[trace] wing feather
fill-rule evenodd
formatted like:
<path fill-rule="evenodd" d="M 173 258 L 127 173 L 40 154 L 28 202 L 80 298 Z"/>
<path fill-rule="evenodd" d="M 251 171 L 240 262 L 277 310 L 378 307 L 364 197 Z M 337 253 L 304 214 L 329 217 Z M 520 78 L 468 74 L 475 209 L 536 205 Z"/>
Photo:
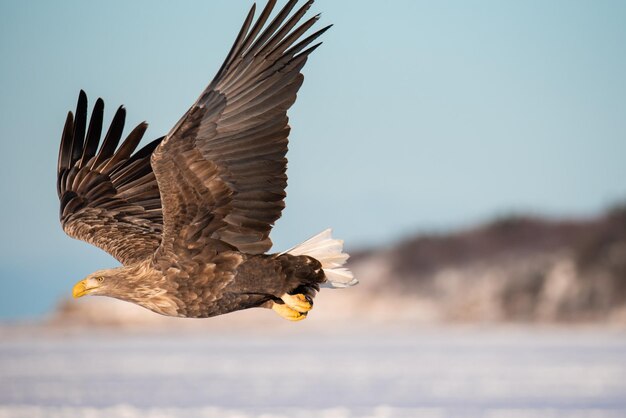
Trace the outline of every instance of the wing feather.
<path fill-rule="evenodd" d="M 119 147 L 125 120 L 125 110 L 120 106 L 101 145 L 100 144 L 103 121 L 104 102 L 99 98 L 94 106 L 86 136 L 85 129 L 87 122 L 87 96 L 82 90 L 77 103 L 76 118 L 69 111 L 63 132 L 59 154 L 58 175 L 58 193 L 60 201 L 60 219 L 63 228 L 68 235 L 86 241 L 108 252 L 124 264 L 130 264 L 149 258 L 160 245 L 162 226 L 162 212 L 158 185 L 150 164 L 150 155 L 163 138 L 159 138 L 133 154 L 148 127 L 145 123 L 140 124 L 130 133 Z"/>
<path fill-rule="evenodd" d="M 103 100 L 99 98 L 96 102 L 92 111 L 92 117 L 91 117 L 82 156 L 78 167 L 82 167 L 96 154 L 102 130 L 104 106 Z"/>
<path fill-rule="evenodd" d="M 277 1 L 269 0 L 254 24 L 255 6 L 250 10 L 223 64 L 209 85 L 153 153 L 152 162 L 162 196 L 164 221 L 163 250 L 174 250 L 173 246 L 192 248 L 221 242 L 247 253 L 261 253 L 271 249 L 270 230 L 284 208 L 288 136 L 290 131 L 287 114 L 303 81 L 301 71 L 309 55 L 320 44 L 310 45 L 331 27 L 325 27 L 302 39 L 303 35 L 319 20 L 319 14 L 300 23 L 314 1 L 308 0 L 292 14 L 299 0 L 290 0 L 266 26 Z"/>
<path fill-rule="evenodd" d="M 94 162 L 90 165 L 97 168 L 113 157 L 113 155 L 121 138 L 125 122 L 126 111 L 121 105 L 117 110 L 114 116 L 108 131 L 97 155 Z"/>
<path fill-rule="evenodd" d="M 83 144 L 86 126 L 87 114 L 87 98 L 85 93 L 81 90 L 78 101 L 76 111 L 76 117 L 74 123 L 71 151 L 71 161 L 73 162 L 82 156 L 83 150 Z"/>
<path fill-rule="evenodd" d="M 60 196 L 61 192 L 61 186 L 65 183 L 68 170 L 69 170 L 71 162 L 71 143 L 73 135 L 73 127 L 74 121 L 72 112 L 70 111 L 67 115 L 62 135 L 58 162 L 57 191 Z"/>

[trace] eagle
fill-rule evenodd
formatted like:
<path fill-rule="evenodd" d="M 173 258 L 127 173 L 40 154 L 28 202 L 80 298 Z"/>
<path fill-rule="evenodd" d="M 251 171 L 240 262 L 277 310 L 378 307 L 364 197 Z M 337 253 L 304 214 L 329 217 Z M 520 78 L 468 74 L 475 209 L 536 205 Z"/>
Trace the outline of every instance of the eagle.
<path fill-rule="evenodd" d="M 97 99 L 88 122 L 87 95 L 80 90 L 75 113 L 68 112 L 62 135 L 58 160 L 57 183 L 62 228 L 69 236 L 97 246 L 118 260 L 122 266 L 93 272 L 73 287 L 74 298 L 90 295 L 108 296 L 136 304 L 162 315 L 178 317 L 205 318 L 256 307 L 271 309 L 285 319 L 296 321 L 304 319 L 313 306 L 313 299 L 321 287 L 340 288 L 354 285 L 358 282 L 344 265 L 349 255 L 342 252 L 343 242 L 333 238 L 329 229 L 282 253 L 268 253 L 273 244 L 268 234 L 284 208 L 289 127 L 287 112 L 294 102 L 303 80 L 302 70 L 309 56 L 321 43 L 316 41 L 332 24 L 304 36 L 319 19 L 319 14 L 301 22 L 313 2 L 309 0 L 293 12 L 300 1 L 291 0 L 268 22 L 277 1 L 269 0 L 255 21 L 256 3 L 250 9 L 231 49 L 213 80 L 167 135 L 154 140 L 135 152 L 147 128 L 146 122 L 137 125 L 121 142 L 125 121 L 125 107 L 118 108 L 102 141 L 104 101 Z"/>

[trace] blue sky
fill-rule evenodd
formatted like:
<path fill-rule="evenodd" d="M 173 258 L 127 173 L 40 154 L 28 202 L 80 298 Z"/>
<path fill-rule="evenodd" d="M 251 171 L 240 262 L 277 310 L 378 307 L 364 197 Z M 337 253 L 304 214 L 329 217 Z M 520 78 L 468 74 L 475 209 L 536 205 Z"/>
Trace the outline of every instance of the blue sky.
<path fill-rule="evenodd" d="M 320 26 L 335 23 L 305 68 L 305 83 L 290 114 L 292 127 L 287 208 L 273 233 L 276 250 L 284 249 L 331 225 L 351 249 L 386 244 L 417 231 L 450 230 L 514 211 L 561 216 L 591 216 L 626 198 L 626 7 L 625 1 L 397 1 L 390 2 L 317 0 L 311 13 L 323 12 Z M 107 121 L 120 103 L 128 108 L 127 126 L 146 120 L 151 123 L 145 140 L 165 134 L 211 79 L 231 45 L 251 2 L 226 0 L 177 2 L 161 1 L 56 2 L 0 1 L 0 144 L 2 163 L 0 216 L 3 234 L 0 244 L 0 318 L 33 317 L 51 310 L 60 297 L 68 296 L 74 282 L 94 270 L 115 265 L 115 261 L 100 250 L 66 237 L 59 227 L 55 175 L 58 143 L 66 112 L 74 107 L 79 89 L 85 89 L 92 105 L 98 96 L 105 100 Z"/>

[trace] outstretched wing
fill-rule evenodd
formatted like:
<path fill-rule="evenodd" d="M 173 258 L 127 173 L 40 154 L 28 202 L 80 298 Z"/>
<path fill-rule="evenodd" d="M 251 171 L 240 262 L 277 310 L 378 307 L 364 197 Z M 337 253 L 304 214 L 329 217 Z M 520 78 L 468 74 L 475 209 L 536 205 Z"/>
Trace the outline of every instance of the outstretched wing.
<path fill-rule="evenodd" d="M 158 186 L 150 164 L 150 155 L 163 138 L 156 139 L 131 156 L 139 143 L 147 127 L 146 122 L 137 126 L 118 148 L 125 121 L 125 110 L 120 106 L 102 143 L 99 147 L 103 121 L 104 102 L 100 99 L 96 101 L 86 134 L 87 116 L 87 97 L 81 90 L 78 101 L 75 120 L 72 112 L 68 113 L 60 145 L 57 178 L 57 186 L 60 203 L 60 221 L 65 232 L 70 236 L 90 243 L 106 251 L 124 264 L 131 264 L 151 256 L 161 243 L 162 213 Z"/>
<path fill-rule="evenodd" d="M 255 5 L 250 11 L 230 52 L 215 78 L 153 153 L 152 163 L 161 192 L 164 216 L 163 248 L 170 251 L 175 246 L 191 248 L 225 243 L 247 253 L 263 253 L 271 248 L 270 231 L 284 207 L 288 136 L 290 130 L 287 114 L 303 81 L 301 71 L 309 55 L 319 44 L 308 46 L 331 26 L 326 27 L 303 39 L 302 35 L 318 20 L 319 14 L 300 24 L 301 19 L 314 1 L 308 1 L 289 17 L 299 0 L 290 0 L 263 30 L 276 2 L 270 0 L 253 26 Z"/>

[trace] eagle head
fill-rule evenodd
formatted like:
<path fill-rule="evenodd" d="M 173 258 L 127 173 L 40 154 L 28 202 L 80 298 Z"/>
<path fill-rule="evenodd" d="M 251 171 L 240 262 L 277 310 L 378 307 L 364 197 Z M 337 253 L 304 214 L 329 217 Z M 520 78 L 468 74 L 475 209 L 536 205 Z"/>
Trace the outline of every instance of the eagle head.
<path fill-rule="evenodd" d="M 163 275 L 159 274 L 147 267 L 149 260 L 145 263 L 133 266 L 126 266 L 110 269 L 96 271 L 74 285 L 72 293 L 75 299 L 87 295 L 107 296 L 137 304 L 158 313 L 171 316 L 179 316 L 178 307 L 180 301 L 168 293 L 168 288 Z"/>
<path fill-rule="evenodd" d="M 116 269 L 99 270 L 87 276 L 87 277 L 75 284 L 72 293 L 74 298 L 78 298 L 87 295 L 102 295 L 111 296 L 116 293 L 118 289 L 124 282 L 121 274 L 120 269 L 114 268 Z"/>

